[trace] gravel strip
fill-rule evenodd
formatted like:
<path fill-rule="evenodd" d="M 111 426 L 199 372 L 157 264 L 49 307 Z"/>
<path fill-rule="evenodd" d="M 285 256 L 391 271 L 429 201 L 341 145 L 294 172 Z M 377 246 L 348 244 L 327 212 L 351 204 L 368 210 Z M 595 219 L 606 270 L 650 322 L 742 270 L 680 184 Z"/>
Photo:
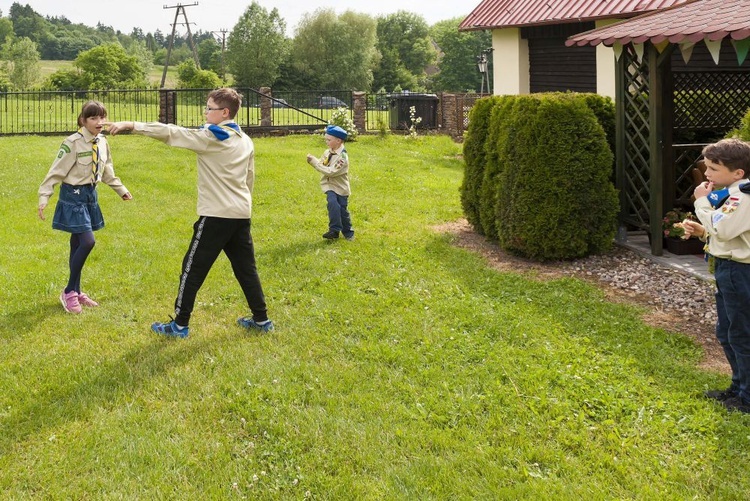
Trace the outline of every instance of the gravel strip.
<path fill-rule="evenodd" d="M 648 296 L 655 307 L 679 313 L 704 325 L 714 325 L 716 320 L 714 289 L 714 284 L 655 262 L 629 249 L 618 247 L 607 255 L 593 256 L 569 262 L 558 263 L 560 272 L 567 275 L 589 277 L 602 282 L 611 287 L 636 294 Z"/>

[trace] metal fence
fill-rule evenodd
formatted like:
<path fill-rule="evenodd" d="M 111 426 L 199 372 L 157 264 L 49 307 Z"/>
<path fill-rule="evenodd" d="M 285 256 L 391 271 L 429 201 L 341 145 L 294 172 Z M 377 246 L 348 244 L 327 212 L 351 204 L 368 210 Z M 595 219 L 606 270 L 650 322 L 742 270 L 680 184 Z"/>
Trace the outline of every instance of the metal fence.
<path fill-rule="evenodd" d="M 0 94 L 0 134 L 62 134 L 77 130 L 77 118 L 84 103 L 90 100 L 100 101 L 106 106 L 109 118 L 114 121 L 125 120 L 147 122 L 158 121 L 164 118 L 164 91 L 156 89 L 139 90 L 42 91 L 7 92 Z M 321 127 L 326 124 L 337 107 L 342 106 L 352 109 L 352 93 L 348 91 L 335 91 L 322 93 L 318 91 L 279 92 L 265 98 L 255 90 L 237 88 L 244 96 L 243 107 L 236 117 L 237 123 L 244 128 L 261 127 L 261 100 L 266 99 L 270 107 L 271 117 L 269 126 L 276 128 L 310 128 Z M 169 91 L 174 97 L 168 104 L 172 122 L 185 127 L 197 127 L 205 122 L 203 111 L 209 89 L 178 89 Z"/>
<path fill-rule="evenodd" d="M 108 90 L 104 91 L 36 91 L 8 92 L 0 94 L 0 134 L 59 134 L 77 130 L 77 118 L 84 103 L 91 99 L 103 102 L 108 109 L 109 117 L 116 120 L 157 121 L 159 117 L 159 92 L 154 90 Z"/>
<path fill-rule="evenodd" d="M 84 103 L 90 100 L 101 101 L 106 107 L 111 121 L 169 122 L 186 127 L 198 127 L 205 122 L 203 111 L 209 89 L 138 89 L 132 90 L 45 91 L 0 92 L 0 135 L 29 134 L 66 134 L 77 130 L 77 118 Z M 242 108 L 234 118 L 240 126 L 251 132 L 263 133 L 273 130 L 318 130 L 328 123 L 336 110 L 345 106 L 350 117 L 367 131 L 381 131 L 402 128 L 398 116 L 400 109 L 396 104 L 404 96 L 379 93 L 359 94 L 348 91 L 275 91 L 265 94 L 250 88 L 236 88 L 244 96 Z M 443 128 L 443 132 L 460 135 L 465 128 L 468 118 L 468 111 L 476 96 L 451 95 L 457 106 L 441 119 L 457 126 L 447 131 L 445 124 L 431 123 L 428 128 Z M 434 120 L 423 120 L 422 129 L 429 122 Z"/>

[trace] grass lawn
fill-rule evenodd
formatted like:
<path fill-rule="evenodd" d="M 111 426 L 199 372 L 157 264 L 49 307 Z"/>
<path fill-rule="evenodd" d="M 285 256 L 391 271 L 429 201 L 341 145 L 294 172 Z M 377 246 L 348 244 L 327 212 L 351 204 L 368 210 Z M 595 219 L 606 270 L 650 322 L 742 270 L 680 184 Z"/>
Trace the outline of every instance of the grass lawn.
<path fill-rule="evenodd" d="M 4 223 L 0 237 L 0 497 L 7 499 L 304 499 L 745 499 L 750 486 L 750 417 L 727 413 L 699 396 L 704 389 L 729 385 L 727 377 L 698 370 L 699 349 L 685 336 L 645 326 L 636 307 L 610 303 L 597 288 L 573 278 L 543 281 L 534 276 L 497 272 L 431 227 L 460 217 L 461 147 L 445 137 L 366 137 L 348 146 L 353 172 L 351 205 L 357 240 L 326 243 L 320 236 L 326 229 L 325 200 L 318 187 L 318 175 L 304 160 L 306 152 L 320 154 L 325 146 L 319 135 L 257 139 L 253 227 L 259 269 L 276 329 L 272 335 L 248 335 L 233 323 L 247 308 L 225 257 L 220 258 L 200 292 L 188 340 L 164 340 L 149 332 L 150 322 L 166 320 L 173 307 L 180 265 L 195 218 L 195 156 L 143 137 L 111 137 L 116 170 L 136 199 L 124 203 L 106 185 L 98 190 L 107 226 L 97 234 L 97 244 L 83 272 L 84 289 L 102 305 L 77 316 L 64 313 L 57 298 L 67 278 L 67 235 L 51 230 L 52 204 L 45 223 L 36 219 L 36 191 L 57 150 L 61 137 L 0 137 L 0 214 Z M 42 152 L 41 157 L 27 158 L 25 151 Z"/>

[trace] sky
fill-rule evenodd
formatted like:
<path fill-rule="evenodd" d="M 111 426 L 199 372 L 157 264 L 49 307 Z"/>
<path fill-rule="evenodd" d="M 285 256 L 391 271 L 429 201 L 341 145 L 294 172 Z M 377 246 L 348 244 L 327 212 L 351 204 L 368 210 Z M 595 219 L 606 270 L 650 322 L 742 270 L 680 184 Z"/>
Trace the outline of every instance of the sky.
<path fill-rule="evenodd" d="M 135 26 L 141 28 L 144 33 L 154 32 L 158 29 L 166 35 L 170 34 L 178 8 L 166 8 L 183 4 L 192 32 L 231 30 L 252 1 L 234 0 L 106 0 L 84 1 L 60 0 L 15 0 L 21 5 L 30 5 L 39 15 L 54 17 L 64 16 L 74 23 L 80 23 L 94 27 L 100 22 L 128 35 Z M 430 26 L 438 21 L 467 16 L 482 0 L 473 0 L 465 3 L 459 0 L 411 0 L 407 2 L 400 0 L 353 0 L 349 2 L 335 2 L 320 0 L 257 0 L 260 5 L 269 11 L 275 7 L 286 22 L 288 36 L 293 36 L 295 28 L 304 14 L 313 12 L 319 8 L 333 8 L 338 15 L 348 10 L 375 16 L 391 14 L 404 10 L 421 15 Z M 13 0 L 0 0 L 0 10 L 3 16 L 8 16 Z M 178 33 L 185 34 L 184 19 L 180 14 L 177 29 Z"/>

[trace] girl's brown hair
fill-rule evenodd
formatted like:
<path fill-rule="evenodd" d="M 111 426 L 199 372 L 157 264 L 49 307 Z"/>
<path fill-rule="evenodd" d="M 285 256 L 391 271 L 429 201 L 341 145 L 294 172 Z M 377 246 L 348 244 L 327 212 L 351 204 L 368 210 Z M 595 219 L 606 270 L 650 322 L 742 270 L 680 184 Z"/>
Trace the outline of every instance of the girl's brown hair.
<path fill-rule="evenodd" d="M 101 102 L 92 100 L 87 102 L 83 105 L 82 110 L 78 117 L 78 126 L 83 126 L 86 119 L 93 117 L 100 117 L 107 118 L 107 111 L 105 107 Z"/>

